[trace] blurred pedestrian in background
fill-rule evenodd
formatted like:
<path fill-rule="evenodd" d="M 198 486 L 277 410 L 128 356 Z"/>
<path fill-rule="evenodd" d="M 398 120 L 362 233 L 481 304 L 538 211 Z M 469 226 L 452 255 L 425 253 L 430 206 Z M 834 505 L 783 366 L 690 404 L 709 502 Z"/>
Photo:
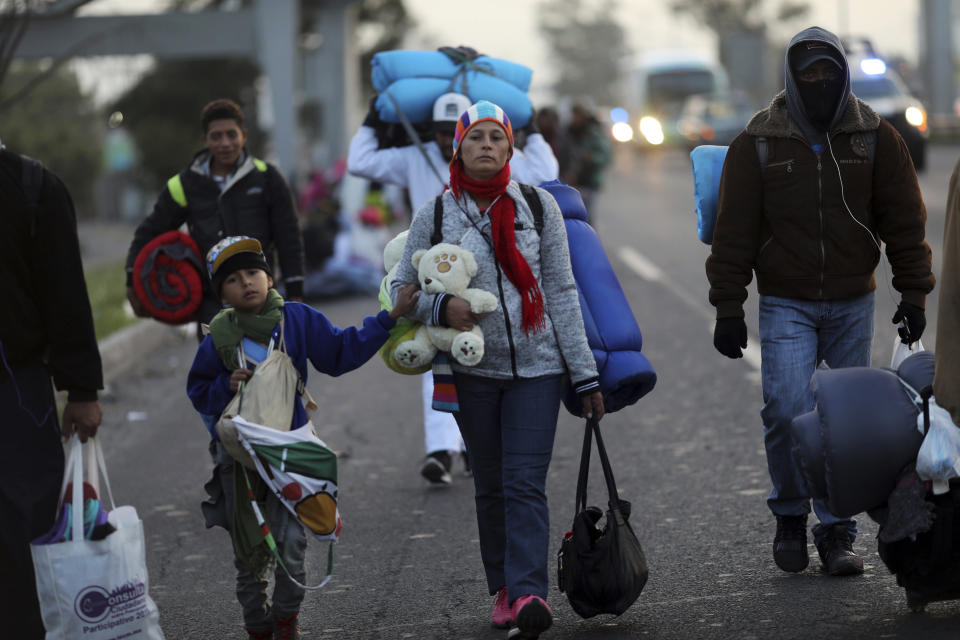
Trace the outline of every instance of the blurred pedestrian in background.
<path fill-rule="evenodd" d="M 571 119 L 564 132 L 560 145 L 560 174 L 562 180 L 580 191 L 591 225 L 595 223 L 593 207 L 595 194 L 603 186 L 605 168 L 612 162 L 612 147 L 608 135 L 599 121 L 587 106 L 581 103 L 575 103 L 571 111 Z"/>
<path fill-rule="evenodd" d="M 155 237 L 185 225 L 204 256 L 213 245 L 225 237 L 243 235 L 254 237 L 263 245 L 270 266 L 274 261 L 274 250 L 278 253 L 286 297 L 295 300 L 302 300 L 304 268 L 303 244 L 290 188 L 277 168 L 251 155 L 245 147 L 247 132 L 244 126 L 244 115 L 238 104 L 226 99 L 218 99 L 206 104 L 201 114 L 202 141 L 204 148 L 196 153 L 188 166 L 169 180 L 155 202 L 153 210 L 137 227 L 129 249 L 126 263 L 127 281 L 127 297 L 136 315 L 149 318 L 148 312 L 133 290 L 133 265 L 141 249 Z M 208 323 L 221 308 L 221 302 L 211 289 L 208 277 L 203 273 L 204 297 L 197 314 L 199 322 Z"/>
<path fill-rule="evenodd" d="M 552 614 L 546 601 L 548 590 L 549 517 L 545 487 L 561 400 L 571 383 L 581 396 L 585 415 L 601 418 L 604 410 L 595 362 L 587 341 L 571 267 L 563 219 L 556 201 L 546 191 L 535 189 L 543 210 L 542 229 L 511 172 L 513 134 L 509 119 L 500 107 L 482 100 L 459 116 L 449 170 L 450 190 L 440 195 L 442 242 L 456 244 L 473 253 L 479 267 L 470 285 L 496 295 L 499 308 L 478 318 L 465 300 L 445 294 L 421 295 L 410 317 L 426 324 L 439 324 L 468 332 L 476 322 L 484 332 L 484 357 L 473 368 L 451 362 L 459 404 L 456 419 L 467 446 L 473 467 L 480 546 L 489 594 L 496 596 L 490 622 L 497 627 L 517 626 L 512 635 L 533 639 L 552 625 Z M 415 251 L 429 248 L 436 223 L 434 198 L 422 204 L 413 219 L 393 289 L 419 281 L 410 259 Z"/>
<path fill-rule="evenodd" d="M 456 92 L 440 95 L 434 103 L 432 116 L 434 139 L 422 144 L 422 149 L 413 144 L 400 147 L 380 148 L 377 132 L 386 124 L 381 121 L 373 103 L 363 125 L 351 140 L 348 158 L 348 171 L 371 180 L 399 185 L 408 188 L 414 211 L 444 191 L 447 185 L 448 166 L 453 156 L 453 142 L 457 119 L 471 104 L 469 98 Z M 421 475 L 434 485 L 448 485 L 452 483 L 453 457 L 463 450 L 463 443 L 453 414 L 433 410 L 433 374 L 428 372 L 421 375 L 426 456 L 421 466 Z M 515 153 L 509 162 L 516 181 L 535 185 L 558 178 L 558 164 L 553 152 L 541 134 L 530 130 L 524 151 Z"/>
<path fill-rule="evenodd" d="M 0 147 L 0 297 L 4 301 L 0 308 L 0 408 L 3 412 L 0 452 L 0 636 L 22 640 L 41 640 L 45 636 L 37 594 L 29 542 L 45 533 L 54 525 L 64 468 L 62 441 L 77 432 L 82 442 L 96 435 L 102 416 L 96 393 L 102 386 L 102 368 L 82 266 L 74 207 L 68 190 L 56 176 L 37 162 Z M 59 426 L 51 379 L 58 390 L 67 390 L 67 400 Z"/>
<path fill-rule="evenodd" d="M 718 215 L 706 271 L 710 283 L 709 300 L 716 308 L 714 347 L 726 357 L 740 358 L 748 340 L 743 308 L 752 274 L 756 272 L 759 300 L 764 437 L 768 466 L 773 486 L 767 502 L 778 523 L 772 549 L 775 562 L 783 571 L 800 572 L 808 565 L 806 522 L 812 504 L 792 452 L 791 419 L 814 408 L 810 379 L 820 361 L 833 368 L 869 365 L 873 336 L 875 272 L 884 242 L 893 271 L 892 285 L 902 296 L 894 322 L 906 322 L 899 335 L 908 344 L 919 340 L 925 326 L 924 301 L 936 282 L 931 271 L 931 250 L 924 238 L 926 214 L 910 153 L 897 131 L 850 91 L 849 68 L 840 39 L 824 29 L 813 26 L 795 35 L 785 54 L 786 89 L 753 118 L 728 149 L 719 192 Z M 820 522 L 812 529 L 823 570 L 833 575 L 862 574 L 863 561 L 851 548 L 857 532 L 855 520 L 832 515 L 823 499 L 816 499 L 812 506 Z"/>

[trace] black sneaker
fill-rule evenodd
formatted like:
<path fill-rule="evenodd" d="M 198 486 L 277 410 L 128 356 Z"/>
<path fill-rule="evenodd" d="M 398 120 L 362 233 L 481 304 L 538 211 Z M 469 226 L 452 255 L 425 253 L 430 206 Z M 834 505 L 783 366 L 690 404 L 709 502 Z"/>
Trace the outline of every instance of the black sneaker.
<path fill-rule="evenodd" d="M 427 455 L 422 466 L 420 471 L 421 475 L 434 485 L 452 485 L 452 476 L 450 472 L 452 465 L 452 459 L 450 453 L 446 451 L 435 451 Z"/>
<path fill-rule="evenodd" d="M 808 566 L 809 560 L 806 532 L 807 515 L 801 516 L 776 516 L 777 524 L 777 529 L 773 545 L 773 556 L 778 567 L 785 571 L 794 573 L 802 571 Z"/>
<path fill-rule="evenodd" d="M 863 573 L 863 560 L 852 549 L 853 540 L 845 524 L 837 524 L 826 531 L 816 545 L 821 561 L 821 568 L 830 575 L 837 576 L 859 575 Z"/>

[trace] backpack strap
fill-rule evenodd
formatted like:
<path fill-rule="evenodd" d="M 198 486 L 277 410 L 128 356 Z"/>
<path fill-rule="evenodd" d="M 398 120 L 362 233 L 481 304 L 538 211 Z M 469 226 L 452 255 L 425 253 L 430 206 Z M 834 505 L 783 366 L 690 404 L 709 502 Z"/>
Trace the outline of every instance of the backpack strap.
<path fill-rule="evenodd" d="M 768 147 L 768 139 L 763 136 L 757 136 L 755 139 L 755 144 L 760 167 L 762 171 L 767 166 L 769 152 Z"/>
<path fill-rule="evenodd" d="M 542 202 L 534 187 L 530 185 L 521 183 L 519 186 L 524 197 L 534 217 L 534 225 L 538 235 L 541 234 L 543 227 L 543 218 L 544 214 Z"/>
<path fill-rule="evenodd" d="M 173 200 L 181 207 L 187 207 L 187 200 L 179 173 L 167 180 L 167 188 Z"/>
<path fill-rule="evenodd" d="M 519 184 L 521 192 L 531 211 L 534 218 L 534 226 L 537 233 L 541 234 L 543 227 L 543 218 L 544 214 L 542 202 L 534 187 L 529 184 Z M 442 221 L 443 217 L 442 194 L 436 197 L 434 207 L 434 228 L 431 238 L 431 245 L 439 244 L 442 240 Z"/>
<path fill-rule="evenodd" d="M 26 156 L 21 156 L 22 172 L 22 186 L 27 207 L 27 213 L 29 217 L 29 226 L 31 239 L 36 233 L 37 223 L 40 213 L 40 203 L 44 178 L 44 168 L 41 162 Z"/>
<path fill-rule="evenodd" d="M 434 209 L 434 229 L 431 238 L 431 246 L 438 244 L 442 241 L 442 225 L 443 213 L 442 198 L 443 194 L 442 193 L 435 198 Z"/>

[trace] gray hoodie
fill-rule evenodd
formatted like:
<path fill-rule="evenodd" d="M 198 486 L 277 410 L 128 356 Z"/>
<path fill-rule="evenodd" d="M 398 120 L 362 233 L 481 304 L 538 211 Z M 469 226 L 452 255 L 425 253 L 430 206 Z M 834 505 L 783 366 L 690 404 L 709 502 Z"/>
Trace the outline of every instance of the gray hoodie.
<path fill-rule="evenodd" d="M 797 45 L 807 42 L 821 42 L 834 49 L 836 61 L 841 64 L 843 75 L 843 89 L 828 130 L 832 130 L 843 116 L 850 94 L 850 77 L 849 68 L 842 43 L 836 35 L 820 27 L 814 26 L 803 30 L 794 36 L 787 47 L 784 60 L 784 73 L 788 113 L 803 133 L 809 144 L 824 144 L 826 140 L 825 134 L 810 122 L 800 95 L 790 62 L 790 52 Z"/>
<path fill-rule="evenodd" d="M 516 211 L 516 244 L 540 285 L 545 301 L 545 329 L 527 336 L 521 324 L 522 302 L 520 294 L 497 264 L 492 247 L 490 218 L 479 211 L 475 202 L 465 195 L 458 202 L 449 190 L 441 194 L 443 210 L 442 230 L 443 242 L 459 245 L 473 253 L 479 266 L 469 286 L 489 291 L 498 299 L 498 310 L 483 315 L 479 323 L 484 335 L 485 349 L 484 357 L 476 366 L 467 367 L 451 362 L 454 371 L 497 379 L 526 378 L 567 373 L 578 393 L 597 388 L 597 369 L 585 332 L 577 291 L 571 268 L 565 228 L 559 207 L 551 195 L 540 188 L 535 189 L 543 205 L 543 228 L 538 235 L 533 216 L 516 182 L 510 181 L 506 195 L 514 200 Z M 391 293 L 395 302 L 397 289 L 404 284 L 419 282 L 417 273 L 410 260 L 417 249 L 428 249 L 434 226 L 434 199 L 430 199 L 415 213 Z M 414 309 L 408 316 L 425 324 L 439 325 L 439 296 L 421 293 Z"/>

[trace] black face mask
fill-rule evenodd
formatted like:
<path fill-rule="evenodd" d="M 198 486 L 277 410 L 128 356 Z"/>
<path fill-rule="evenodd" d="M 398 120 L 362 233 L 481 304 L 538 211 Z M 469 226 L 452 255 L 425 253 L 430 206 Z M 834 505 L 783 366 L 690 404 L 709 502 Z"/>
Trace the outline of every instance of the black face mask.
<path fill-rule="evenodd" d="M 839 102 L 844 84 L 843 77 L 832 80 L 823 79 L 812 82 L 797 81 L 797 87 L 810 123 L 822 130 L 826 131 L 832 120 Z"/>

